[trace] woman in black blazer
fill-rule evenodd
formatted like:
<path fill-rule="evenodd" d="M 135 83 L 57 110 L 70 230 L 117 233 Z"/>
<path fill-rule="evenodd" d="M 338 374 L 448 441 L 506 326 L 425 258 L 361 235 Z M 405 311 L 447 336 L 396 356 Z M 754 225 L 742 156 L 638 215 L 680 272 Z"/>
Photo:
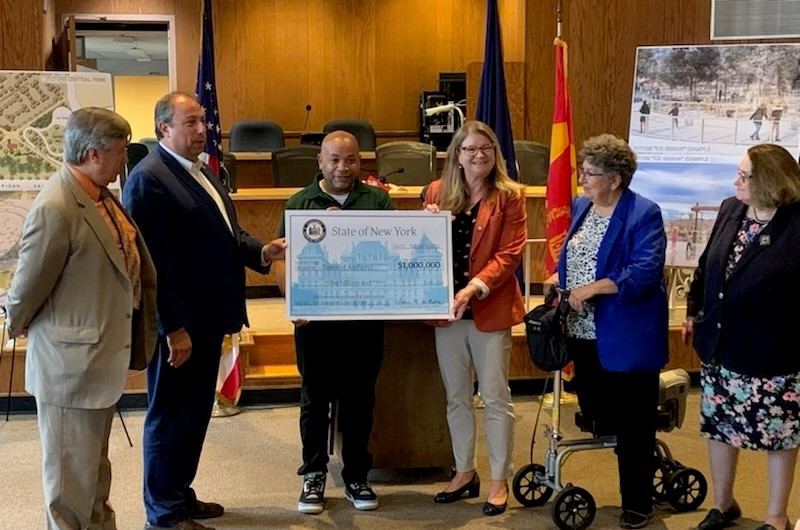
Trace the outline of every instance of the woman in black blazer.
<path fill-rule="evenodd" d="M 723 201 L 708 243 L 695 272 L 688 298 L 687 318 L 684 323 L 684 341 L 693 335 L 693 345 L 701 359 L 701 432 L 707 437 L 715 505 L 698 526 L 698 530 L 718 530 L 731 525 L 742 514 L 732 494 L 739 448 L 767 451 L 769 497 L 765 523 L 756 530 L 792 529 L 787 514 L 788 497 L 791 489 L 800 437 L 800 357 L 785 345 L 797 343 L 797 306 L 800 294 L 800 168 L 788 151 L 778 145 L 760 144 L 750 148 L 740 161 L 734 183 L 736 195 Z"/>

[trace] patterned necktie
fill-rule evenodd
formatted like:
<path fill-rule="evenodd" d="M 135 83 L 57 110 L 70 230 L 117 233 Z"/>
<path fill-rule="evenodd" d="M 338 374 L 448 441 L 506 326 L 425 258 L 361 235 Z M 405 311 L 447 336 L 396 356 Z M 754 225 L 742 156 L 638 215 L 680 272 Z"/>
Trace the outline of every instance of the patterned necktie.
<path fill-rule="evenodd" d="M 122 252 L 128 276 L 132 286 L 133 292 L 133 305 L 135 309 L 139 309 L 142 295 L 141 288 L 141 258 L 136 247 L 136 244 L 132 237 L 126 232 L 124 228 L 129 222 L 125 219 L 124 215 L 114 201 L 107 189 L 103 189 L 101 193 L 101 199 L 118 234 L 122 248 Z"/>

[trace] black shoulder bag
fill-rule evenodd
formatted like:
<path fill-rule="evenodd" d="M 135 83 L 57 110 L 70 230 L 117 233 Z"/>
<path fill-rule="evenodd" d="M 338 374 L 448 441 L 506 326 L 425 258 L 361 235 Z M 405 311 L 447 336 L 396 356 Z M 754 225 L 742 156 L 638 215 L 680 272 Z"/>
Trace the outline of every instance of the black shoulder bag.
<path fill-rule="evenodd" d="M 566 317 L 570 310 L 567 300 L 570 291 L 562 291 L 560 298 L 554 288 L 544 302 L 525 315 L 524 319 L 530 356 L 534 364 L 543 371 L 555 371 L 560 370 L 569 363 L 571 359 L 567 349 L 565 337 L 566 329 Z M 559 302 L 554 304 L 557 297 Z"/>

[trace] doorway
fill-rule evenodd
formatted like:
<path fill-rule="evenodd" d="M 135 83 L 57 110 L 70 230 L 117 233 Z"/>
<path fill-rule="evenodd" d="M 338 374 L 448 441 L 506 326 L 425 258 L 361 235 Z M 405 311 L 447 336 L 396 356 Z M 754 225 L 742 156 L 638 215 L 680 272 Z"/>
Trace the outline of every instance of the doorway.
<path fill-rule="evenodd" d="M 114 109 L 132 125 L 132 141 L 154 138 L 153 111 L 156 101 L 177 86 L 174 16 L 168 15 L 96 15 L 74 14 L 75 62 L 77 71 L 97 71 L 111 74 L 114 91 Z M 71 15 L 64 15 L 65 23 Z"/>

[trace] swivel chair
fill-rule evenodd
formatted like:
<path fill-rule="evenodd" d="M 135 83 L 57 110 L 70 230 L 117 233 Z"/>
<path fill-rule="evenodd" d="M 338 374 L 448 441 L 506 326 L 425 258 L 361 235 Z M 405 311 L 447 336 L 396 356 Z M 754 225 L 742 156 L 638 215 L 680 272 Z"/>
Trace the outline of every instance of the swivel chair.
<path fill-rule="evenodd" d="M 274 122 L 265 120 L 241 120 L 234 123 L 231 129 L 228 144 L 228 150 L 232 152 L 256 152 L 273 151 L 284 146 L 284 132 L 280 125 Z"/>
<path fill-rule="evenodd" d="M 151 151 L 156 150 L 155 149 L 158 144 L 158 140 L 159 139 L 150 137 L 140 138 L 139 142 L 147 147 L 148 151 Z"/>
<path fill-rule="evenodd" d="M 357 119 L 336 119 L 327 122 L 323 128 L 323 133 L 328 133 L 338 130 L 344 130 L 354 135 L 358 143 L 360 151 L 375 151 L 376 147 L 376 138 L 374 129 L 369 121 Z"/>
<path fill-rule="evenodd" d="M 130 173 L 133 169 L 149 152 L 148 147 L 142 143 L 131 142 L 126 146 L 127 158 L 127 165 L 126 163 L 127 173 Z"/>
<path fill-rule="evenodd" d="M 546 186 L 549 169 L 549 148 L 545 145 L 538 142 L 527 140 L 517 140 L 513 142 L 515 155 L 518 165 L 518 178 L 521 183 L 533 186 Z"/>
<path fill-rule="evenodd" d="M 133 169 L 148 153 L 148 148 L 144 144 L 132 142 L 126 146 L 127 161 L 123 169 L 120 173 L 120 190 L 124 185 L 127 177 Z"/>
<path fill-rule="evenodd" d="M 275 187 L 304 187 L 311 183 L 314 177 L 320 171 L 317 156 L 320 152 L 320 147 L 315 145 L 299 144 L 282 147 L 274 151 L 272 155 L 272 174 Z"/>
<path fill-rule="evenodd" d="M 377 177 L 386 177 L 388 182 L 401 185 L 424 186 L 436 177 L 436 152 L 434 147 L 425 143 L 414 141 L 395 141 L 377 146 L 375 150 L 376 156 Z M 402 169 L 402 173 L 397 171 Z"/>

